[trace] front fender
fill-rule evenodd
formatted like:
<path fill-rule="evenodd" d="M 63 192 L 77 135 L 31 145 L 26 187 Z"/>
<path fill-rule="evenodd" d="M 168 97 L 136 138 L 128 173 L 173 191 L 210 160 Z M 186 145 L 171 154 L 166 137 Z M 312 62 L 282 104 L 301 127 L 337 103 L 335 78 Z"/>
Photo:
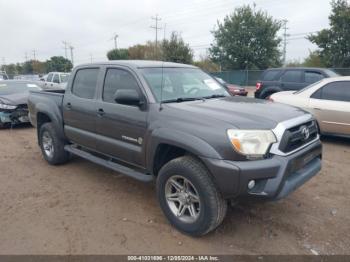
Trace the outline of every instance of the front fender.
<path fill-rule="evenodd" d="M 161 144 L 165 144 L 175 146 L 183 149 L 199 157 L 209 158 L 216 159 L 222 159 L 221 157 L 215 149 L 205 141 L 197 137 L 184 132 L 179 131 L 175 131 L 167 128 L 160 128 L 153 131 L 148 142 L 147 147 L 148 148 L 146 156 L 147 156 L 146 163 L 149 170 L 153 170 L 153 160 L 155 156 L 157 148 Z"/>

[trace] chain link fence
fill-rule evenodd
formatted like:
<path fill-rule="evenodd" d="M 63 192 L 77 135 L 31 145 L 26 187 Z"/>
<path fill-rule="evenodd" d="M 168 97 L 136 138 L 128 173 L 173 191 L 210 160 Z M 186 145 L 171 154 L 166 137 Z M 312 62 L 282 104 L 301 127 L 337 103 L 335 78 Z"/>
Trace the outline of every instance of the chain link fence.
<path fill-rule="evenodd" d="M 245 86 L 255 86 L 256 82 L 260 80 L 261 74 L 265 71 L 263 70 L 234 70 L 230 71 L 216 72 L 212 73 L 213 76 L 221 78 L 227 82 L 230 83 Z M 339 74 L 339 75 L 346 76 L 350 76 L 350 68 L 333 68 L 330 70 L 332 70 Z"/>

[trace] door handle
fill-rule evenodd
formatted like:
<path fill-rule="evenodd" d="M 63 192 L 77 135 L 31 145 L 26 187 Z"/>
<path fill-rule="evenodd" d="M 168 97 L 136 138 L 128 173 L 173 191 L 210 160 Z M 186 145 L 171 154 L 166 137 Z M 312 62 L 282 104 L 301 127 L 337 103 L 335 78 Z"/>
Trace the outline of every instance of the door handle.
<path fill-rule="evenodd" d="M 69 101 L 66 105 L 66 107 L 69 111 L 72 107 L 72 106 L 70 102 Z"/>
<path fill-rule="evenodd" d="M 105 113 L 103 109 L 101 108 L 97 110 L 99 111 L 97 113 L 99 117 L 102 117 Z"/>

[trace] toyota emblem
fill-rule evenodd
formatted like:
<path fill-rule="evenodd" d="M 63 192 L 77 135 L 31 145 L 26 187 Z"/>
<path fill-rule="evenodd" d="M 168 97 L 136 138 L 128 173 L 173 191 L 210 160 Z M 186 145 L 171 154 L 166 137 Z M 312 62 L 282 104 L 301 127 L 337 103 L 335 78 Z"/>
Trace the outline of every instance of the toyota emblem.
<path fill-rule="evenodd" d="M 310 136 L 310 132 L 308 128 L 309 127 L 303 126 L 301 129 L 301 133 L 303 136 L 304 140 L 307 140 Z"/>

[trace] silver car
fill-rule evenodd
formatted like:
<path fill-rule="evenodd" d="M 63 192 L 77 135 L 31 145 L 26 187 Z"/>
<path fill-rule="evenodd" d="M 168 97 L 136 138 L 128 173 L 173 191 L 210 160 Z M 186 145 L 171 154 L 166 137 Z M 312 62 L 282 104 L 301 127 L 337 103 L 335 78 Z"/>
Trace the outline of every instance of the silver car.
<path fill-rule="evenodd" d="M 289 91 L 276 93 L 271 96 L 270 100 L 299 107 L 312 113 L 317 119 L 321 133 L 324 134 L 345 136 L 350 137 L 350 77 L 338 77 L 334 78 L 327 78 L 309 86 L 299 91 Z"/>

